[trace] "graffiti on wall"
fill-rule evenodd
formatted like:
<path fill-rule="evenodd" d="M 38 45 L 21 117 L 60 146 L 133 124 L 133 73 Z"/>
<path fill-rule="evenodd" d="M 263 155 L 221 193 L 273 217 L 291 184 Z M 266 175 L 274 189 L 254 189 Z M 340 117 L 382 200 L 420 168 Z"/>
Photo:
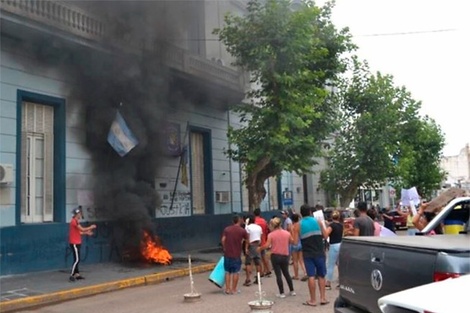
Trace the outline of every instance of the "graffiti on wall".
<path fill-rule="evenodd" d="M 156 209 L 156 217 L 159 218 L 189 216 L 191 215 L 191 193 L 188 191 L 178 191 L 174 192 L 166 192 L 162 193 L 162 203 L 161 207 Z"/>

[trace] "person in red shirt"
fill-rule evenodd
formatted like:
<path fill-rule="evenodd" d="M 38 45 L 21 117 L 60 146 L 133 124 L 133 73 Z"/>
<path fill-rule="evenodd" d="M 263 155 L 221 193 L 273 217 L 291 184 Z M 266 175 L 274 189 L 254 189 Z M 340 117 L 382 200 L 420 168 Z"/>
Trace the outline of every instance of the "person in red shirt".
<path fill-rule="evenodd" d="M 73 254 L 74 260 L 72 267 L 71 274 L 69 278 L 69 282 L 74 282 L 78 279 L 84 279 L 84 277 L 80 275 L 79 271 L 80 255 L 80 251 L 82 240 L 81 236 L 85 234 L 86 235 L 93 235 L 92 230 L 96 228 L 95 224 L 85 227 L 81 226 L 79 222 L 82 216 L 81 206 L 72 210 L 72 218 L 69 227 L 69 244 Z"/>
<path fill-rule="evenodd" d="M 232 220 L 233 224 L 225 228 L 222 235 L 221 242 L 223 248 L 224 254 L 225 285 L 225 294 L 237 294 L 237 288 L 242 261 L 241 262 L 242 245 L 243 241 L 248 242 L 249 239 L 248 234 L 245 229 L 241 227 L 242 218 L 235 214 Z"/>
<path fill-rule="evenodd" d="M 256 208 L 253 212 L 255 216 L 255 224 L 261 226 L 262 230 L 261 245 L 264 245 L 266 243 L 269 231 L 268 225 L 265 219 L 261 216 L 261 212 L 260 208 Z M 269 261 L 268 255 L 267 255 L 265 250 L 261 250 L 261 257 L 263 265 L 262 273 L 261 277 L 265 277 L 264 276 L 268 277 L 271 275 L 271 271 Z"/>

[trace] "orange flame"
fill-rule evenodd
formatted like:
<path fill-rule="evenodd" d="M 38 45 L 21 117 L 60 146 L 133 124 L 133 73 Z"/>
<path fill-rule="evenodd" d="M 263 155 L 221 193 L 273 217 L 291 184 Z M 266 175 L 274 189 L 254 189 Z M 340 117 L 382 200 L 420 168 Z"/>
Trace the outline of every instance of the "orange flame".
<path fill-rule="evenodd" d="M 141 242 L 141 254 L 147 261 L 167 265 L 171 263 L 172 257 L 170 253 L 163 247 L 156 242 L 147 231 L 144 231 L 143 238 Z"/>

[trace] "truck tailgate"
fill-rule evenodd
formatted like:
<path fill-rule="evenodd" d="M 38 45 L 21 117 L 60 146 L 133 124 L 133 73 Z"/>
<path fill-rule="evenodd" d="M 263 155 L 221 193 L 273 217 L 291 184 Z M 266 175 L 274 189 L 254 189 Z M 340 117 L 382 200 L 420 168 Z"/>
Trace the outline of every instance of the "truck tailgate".
<path fill-rule="evenodd" d="M 467 260 L 469 255 L 470 247 L 468 243 L 469 236 L 455 236 L 450 240 L 444 236 L 416 236 L 410 237 L 398 236 L 396 237 L 363 237 L 345 238 L 342 244 L 339 257 L 340 279 L 340 296 L 347 302 L 367 312 L 380 312 L 377 302 L 377 298 L 402 290 L 432 282 L 439 257 L 443 253 L 462 255 Z M 463 242 L 457 237 L 462 237 Z"/>

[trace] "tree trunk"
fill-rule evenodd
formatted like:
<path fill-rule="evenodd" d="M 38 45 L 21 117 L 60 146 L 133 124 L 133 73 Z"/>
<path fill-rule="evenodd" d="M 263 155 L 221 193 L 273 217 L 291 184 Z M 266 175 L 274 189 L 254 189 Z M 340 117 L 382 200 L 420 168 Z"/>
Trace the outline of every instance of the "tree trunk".
<path fill-rule="evenodd" d="M 255 179 L 255 181 L 251 184 L 247 186 L 248 191 L 249 205 L 249 210 L 250 214 L 255 208 L 259 208 L 261 203 L 266 195 L 266 191 L 264 187 L 264 183 L 265 182 L 260 179 Z"/>
<path fill-rule="evenodd" d="M 340 191 L 341 202 L 341 206 L 342 208 L 346 208 L 350 206 L 349 205 L 354 198 L 355 194 L 356 196 L 358 186 L 354 184 L 355 185 L 351 184 L 345 189 Z"/>
<path fill-rule="evenodd" d="M 246 184 L 248 192 L 248 198 L 249 212 L 253 212 L 254 208 L 259 208 L 262 201 L 267 193 L 264 187 L 264 181 L 271 176 L 267 176 L 267 168 L 270 162 L 270 157 L 265 157 L 260 160 L 255 168 L 251 173 L 247 173 Z"/>

